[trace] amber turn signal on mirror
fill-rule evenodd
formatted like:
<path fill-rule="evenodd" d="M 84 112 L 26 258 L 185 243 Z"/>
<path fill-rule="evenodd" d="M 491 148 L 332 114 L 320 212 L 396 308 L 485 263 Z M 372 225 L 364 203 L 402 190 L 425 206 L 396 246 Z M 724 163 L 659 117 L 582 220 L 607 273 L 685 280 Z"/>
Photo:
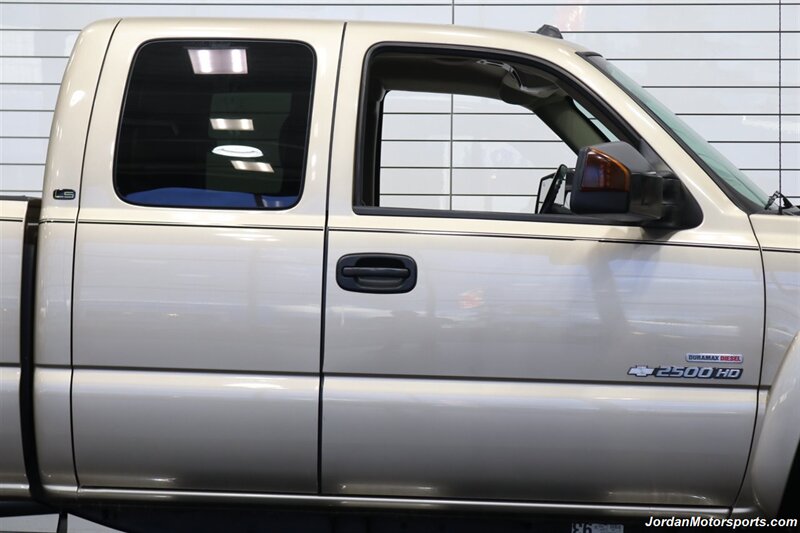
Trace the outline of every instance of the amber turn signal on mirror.
<path fill-rule="evenodd" d="M 625 165 L 609 155 L 601 151 L 594 148 L 589 148 L 586 154 L 586 158 L 584 174 L 581 186 L 581 191 L 603 191 L 626 192 L 630 191 L 630 171 Z"/>

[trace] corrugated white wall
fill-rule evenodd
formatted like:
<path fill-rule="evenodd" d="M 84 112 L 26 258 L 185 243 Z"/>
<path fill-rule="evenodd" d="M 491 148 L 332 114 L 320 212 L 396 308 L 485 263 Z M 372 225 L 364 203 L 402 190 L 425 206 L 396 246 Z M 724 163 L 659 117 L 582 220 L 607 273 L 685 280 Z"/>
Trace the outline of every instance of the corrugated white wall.
<path fill-rule="evenodd" d="M 94 0 L 0 1 L 0 194 L 39 194 L 51 119 L 58 87 L 68 55 L 80 29 L 92 21 L 107 17 L 154 16 L 276 17 L 406 21 L 470 25 L 533 31 L 545 22 L 560 27 L 567 38 L 593 48 L 615 62 L 677 112 L 769 192 L 779 188 L 788 196 L 800 199 L 800 1 L 747 0 L 658 0 L 651 2 L 631 0 L 505 0 L 496 3 L 478 0 L 312 0 L 273 2 L 238 0 L 232 3 L 209 0 L 130 0 L 119 2 Z M 462 116 L 477 131 L 485 131 L 499 120 L 490 116 Z M 399 135 L 403 140 L 426 120 L 437 121 L 437 114 L 423 115 Z"/>

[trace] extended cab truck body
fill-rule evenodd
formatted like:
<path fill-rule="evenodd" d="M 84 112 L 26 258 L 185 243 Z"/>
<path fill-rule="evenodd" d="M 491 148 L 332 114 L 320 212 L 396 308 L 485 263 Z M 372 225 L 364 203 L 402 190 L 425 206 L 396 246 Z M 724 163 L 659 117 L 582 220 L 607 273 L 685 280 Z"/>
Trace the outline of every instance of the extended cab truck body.
<path fill-rule="evenodd" d="M 127 19 L 100 21 L 82 31 L 65 74 L 54 115 L 42 200 L 2 200 L 1 499 L 33 499 L 64 507 L 101 501 L 246 502 L 258 504 L 662 515 L 777 515 L 800 438 L 800 220 L 785 199 L 773 203 L 724 159 L 598 55 L 554 37 L 453 27 L 301 21 Z M 459 137 L 457 128 L 488 113 L 501 116 L 502 128 Z M 393 143 L 387 132 L 405 119 L 418 138 Z M 514 122 L 540 135 L 541 143 L 515 137 Z M 446 138 L 433 134 L 435 121 L 450 128 Z M 507 150 L 494 153 L 487 135 Z"/>

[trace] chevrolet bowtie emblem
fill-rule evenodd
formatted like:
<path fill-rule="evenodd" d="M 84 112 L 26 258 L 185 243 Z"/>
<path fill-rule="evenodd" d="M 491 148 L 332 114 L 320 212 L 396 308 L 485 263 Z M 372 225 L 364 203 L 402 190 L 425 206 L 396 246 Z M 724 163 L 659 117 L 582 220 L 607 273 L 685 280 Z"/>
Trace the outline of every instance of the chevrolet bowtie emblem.
<path fill-rule="evenodd" d="M 652 375 L 655 369 L 646 366 L 640 365 L 639 366 L 631 367 L 628 372 L 628 375 L 633 375 L 639 377 L 646 377 Z"/>

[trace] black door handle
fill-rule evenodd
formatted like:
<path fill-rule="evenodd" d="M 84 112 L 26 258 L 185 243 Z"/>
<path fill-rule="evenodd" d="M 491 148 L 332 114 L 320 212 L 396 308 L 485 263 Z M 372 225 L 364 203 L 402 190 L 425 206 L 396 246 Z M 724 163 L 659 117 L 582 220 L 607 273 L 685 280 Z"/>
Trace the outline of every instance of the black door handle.
<path fill-rule="evenodd" d="M 337 264 L 337 283 L 343 290 L 366 293 L 405 293 L 411 291 L 416 283 L 416 264 L 413 259 L 407 256 L 394 254 L 351 254 L 341 257 Z"/>
<path fill-rule="evenodd" d="M 341 270 L 344 277 L 371 277 L 394 278 L 406 278 L 410 275 L 410 271 L 406 268 L 374 267 L 360 267 L 353 266 L 349 267 L 345 267 Z"/>

